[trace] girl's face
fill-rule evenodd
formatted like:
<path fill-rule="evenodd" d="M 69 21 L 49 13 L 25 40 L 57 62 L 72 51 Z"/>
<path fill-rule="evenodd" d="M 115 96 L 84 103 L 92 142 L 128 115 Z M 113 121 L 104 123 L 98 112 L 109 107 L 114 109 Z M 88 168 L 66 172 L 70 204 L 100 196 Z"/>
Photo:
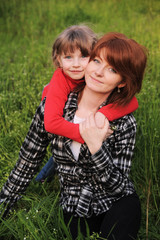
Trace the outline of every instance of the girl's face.
<path fill-rule="evenodd" d="M 92 90 L 99 93 L 103 93 L 107 96 L 109 96 L 112 91 L 117 87 L 120 88 L 125 86 L 125 83 L 122 83 L 122 77 L 116 71 L 113 67 L 109 65 L 107 61 L 104 59 L 102 53 L 100 57 L 96 57 L 88 63 L 88 64 L 85 71 L 85 77 L 86 87 L 87 87 Z"/>
<path fill-rule="evenodd" d="M 64 73 L 73 79 L 77 80 L 83 78 L 84 76 L 85 70 L 87 65 L 89 61 L 89 56 L 86 57 L 82 55 L 81 51 L 78 49 L 77 49 L 72 53 L 64 54 L 64 53 L 60 56 L 59 56 L 58 60 L 60 64 L 60 66 L 63 70 Z"/>

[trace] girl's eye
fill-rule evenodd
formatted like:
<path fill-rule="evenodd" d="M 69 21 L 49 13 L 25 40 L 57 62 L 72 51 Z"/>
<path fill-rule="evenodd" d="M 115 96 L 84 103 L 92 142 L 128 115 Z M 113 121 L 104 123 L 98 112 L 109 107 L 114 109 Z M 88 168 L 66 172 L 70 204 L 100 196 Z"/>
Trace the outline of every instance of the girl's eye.
<path fill-rule="evenodd" d="M 89 56 L 81 56 L 81 58 L 87 58 Z"/>
<path fill-rule="evenodd" d="M 67 55 L 69 56 L 65 56 L 65 59 L 71 59 L 71 56 Z"/>

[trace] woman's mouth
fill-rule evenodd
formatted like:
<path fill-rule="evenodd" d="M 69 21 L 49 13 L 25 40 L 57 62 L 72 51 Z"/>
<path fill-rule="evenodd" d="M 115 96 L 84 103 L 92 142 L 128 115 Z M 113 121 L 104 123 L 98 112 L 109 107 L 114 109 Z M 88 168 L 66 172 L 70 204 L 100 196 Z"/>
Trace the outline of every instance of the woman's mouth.
<path fill-rule="evenodd" d="M 103 82 L 91 76 L 90 76 L 93 81 L 98 83 L 103 84 Z"/>

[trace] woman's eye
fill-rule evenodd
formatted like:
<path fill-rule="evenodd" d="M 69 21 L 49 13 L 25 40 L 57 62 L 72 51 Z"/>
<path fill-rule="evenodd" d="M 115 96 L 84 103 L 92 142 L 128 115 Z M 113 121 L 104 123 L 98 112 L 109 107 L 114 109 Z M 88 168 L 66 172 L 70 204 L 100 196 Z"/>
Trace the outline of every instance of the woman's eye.
<path fill-rule="evenodd" d="M 92 60 L 96 63 L 100 63 L 100 61 L 96 58 Z"/>
<path fill-rule="evenodd" d="M 118 73 L 117 72 L 115 69 L 111 68 L 109 68 L 109 72 L 110 71 L 114 73 Z"/>

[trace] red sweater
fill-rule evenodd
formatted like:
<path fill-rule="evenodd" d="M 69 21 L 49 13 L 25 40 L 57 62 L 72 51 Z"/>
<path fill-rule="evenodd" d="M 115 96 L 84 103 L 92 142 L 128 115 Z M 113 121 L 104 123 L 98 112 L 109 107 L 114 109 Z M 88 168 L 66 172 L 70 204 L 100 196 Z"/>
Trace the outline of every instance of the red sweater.
<path fill-rule="evenodd" d="M 76 124 L 69 122 L 62 117 L 63 115 L 63 110 L 68 97 L 68 95 L 76 86 L 84 81 L 85 80 L 76 80 L 72 79 L 66 75 L 64 75 L 61 69 L 57 69 L 54 73 L 50 82 L 46 87 L 45 85 L 42 95 L 42 100 L 46 95 L 46 99 L 44 115 L 44 123 L 46 131 L 59 135 L 64 136 L 71 139 L 81 143 L 85 143 L 81 136 L 79 130 L 79 124 Z M 106 106 L 102 107 L 99 111 L 105 115 L 108 119 L 110 121 L 112 121 L 121 117 L 134 111 L 138 108 L 138 102 L 136 98 L 137 97 L 133 97 L 130 103 L 124 107 L 122 107 L 112 108 L 113 104 L 109 104 Z"/>

